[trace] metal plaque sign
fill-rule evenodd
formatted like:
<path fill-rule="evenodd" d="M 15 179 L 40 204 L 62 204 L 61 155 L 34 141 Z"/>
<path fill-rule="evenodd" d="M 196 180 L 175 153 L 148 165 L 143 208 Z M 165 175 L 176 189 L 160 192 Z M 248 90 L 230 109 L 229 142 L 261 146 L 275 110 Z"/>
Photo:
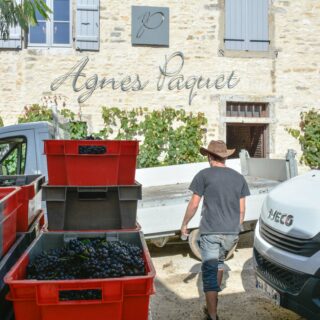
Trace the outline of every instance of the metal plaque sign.
<path fill-rule="evenodd" d="M 131 36 L 133 45 L 146 45 L 165 46 L 169 46 L 169 8 L 165 7 L 134 6 L 132 6 L 132 34 Z"/>

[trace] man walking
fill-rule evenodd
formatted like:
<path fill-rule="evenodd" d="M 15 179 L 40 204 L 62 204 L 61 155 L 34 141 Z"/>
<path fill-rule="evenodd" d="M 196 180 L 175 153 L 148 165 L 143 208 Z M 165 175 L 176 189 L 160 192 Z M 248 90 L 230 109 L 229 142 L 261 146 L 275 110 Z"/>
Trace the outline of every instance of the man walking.
<path fill-rule="evenodd" d="M 224 259 L 228 251 L 237 243 L 240 230 L 240 226 L 243 222 L 245 213 L 245 197 L 250 194 L 247 184 L 243 176 L 234 170 L 225 166 L 225 162 L 228 157 L 233 154 L 235 150 L 228 150 L 225 143 L 221 140 L 217 141 L 212 140 L 209 144 L 208 149 L 200 148 L 200 153 L 208 157 L 210 167 L 202 170 L 195 176 L 189 188 L 193 193 L 187 208 L 183 221 L 181 229 L 181 234 L 186 236 L 188 234 L 187 225 L 196 212 L 201 199 L 203 196 L 203 204 L 200 225 L 200 247 L 202 259 L 202 267 L 203 289 L 205 293 L 207 308 L 207 320 L 218 320 L 217 313 L 218 292 L 222 290 L 220 287 L 222 280 Z"/>

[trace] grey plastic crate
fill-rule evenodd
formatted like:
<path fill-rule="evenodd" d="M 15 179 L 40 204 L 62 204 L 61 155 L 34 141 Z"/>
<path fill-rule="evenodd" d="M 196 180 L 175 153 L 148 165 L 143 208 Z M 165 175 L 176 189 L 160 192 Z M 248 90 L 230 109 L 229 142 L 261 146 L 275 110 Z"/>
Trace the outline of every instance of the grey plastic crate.
<path fill-rule="evenodd" d="M 136 228 L 137 203 L 142 197 L 141 185 L 137 181 L 134 185 L 126 186 L 88 187 L 60 186 L 43 185 L 43 200 L 45 200 L 47 205 L 48 230 L 101 230 L 124 229 L 132 229 Z"/>

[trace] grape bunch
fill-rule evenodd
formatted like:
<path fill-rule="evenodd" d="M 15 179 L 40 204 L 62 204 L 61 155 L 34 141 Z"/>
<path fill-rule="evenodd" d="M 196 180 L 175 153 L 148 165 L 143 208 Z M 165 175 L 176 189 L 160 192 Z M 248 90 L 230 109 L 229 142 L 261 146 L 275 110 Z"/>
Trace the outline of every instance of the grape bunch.
<path fill-rule="evenodd" d="M 94 136 L 92 134 L 87 136 L 83 139 L 86 140 L 102 140 L 100 137 Z M 82 140 L 81 138 L 80 140 Z"/>
<path fill-rule="evenodd" d="M 78 149 L 79 154 L 105 154 L 106 152 L 106 147 L 104 146 L 98 146 L 91 145 L 87 146 L 79 146 L 79 151 Z"/>
<path fill-rule="evenodd" d="M 70 241 L 63 247 L 44 251 L 33 259 L 27 267 L 26 278 L 40 280 L 63 280 L 86 279 L 95 279 L 145 275 L 146 273 L 142 250 L 138 246 L 122 241 L 108 241 L 98 238 L 92 239 L 74 239 Z"/>

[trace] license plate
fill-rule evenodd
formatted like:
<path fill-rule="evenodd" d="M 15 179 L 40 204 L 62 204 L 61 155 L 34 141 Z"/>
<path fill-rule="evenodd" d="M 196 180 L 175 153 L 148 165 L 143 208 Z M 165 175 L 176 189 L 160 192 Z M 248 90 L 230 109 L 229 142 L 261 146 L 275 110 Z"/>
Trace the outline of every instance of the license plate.
<path fill-rule="evenodd" d="M 270 299 L 276 303 L 276 305 L 280 305 L 280 296 L 279 292 L 274 289 L 267 283 L 263 280 L 261 278 L 257 277 L 256 280 L 256 288 L 257 288 L 265 293 Z"/>

